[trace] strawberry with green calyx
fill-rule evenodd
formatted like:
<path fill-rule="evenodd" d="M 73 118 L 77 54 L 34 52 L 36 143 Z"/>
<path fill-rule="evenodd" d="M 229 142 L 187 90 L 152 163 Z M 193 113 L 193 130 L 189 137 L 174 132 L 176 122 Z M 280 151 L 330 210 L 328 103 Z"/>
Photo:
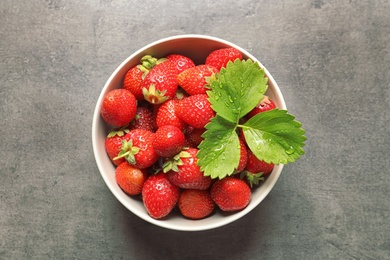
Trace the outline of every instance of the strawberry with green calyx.
<path fill-rule="evenodd" d="M 231 177 L 226 177 L 216 181 L 212 186 L 210 192 L 213 200 L 221 210 L 226 211 L 236 211 L 240 210 L 244 208 L 249 204 L 251 196 L 251 192 L 250 188 L 247 183 L 240 179 Z"/>
<path fill-rule="evenodd" d="M 183 99 L 178 102 L 178 106 L 176 110 L 176 113 L 178 117 L 189 125 L 195 128 L 204 128 L 206 124 L 210 122 L 210 119 L 214 117 L 215 113 L 210 104 L 207 94 L 196 94 L 198 95 L 193 95 Z"/>
<path fill-rule="evenodd" d="M 185 137 L 182 131 L 178 127 L 171 125 L 165 125 L 160 127 L 159 127 L 155 133 L 153 144 L 154 149 L 159 156 L 166 157 L 171 157 L 179 153 L 182 149 L 185 142 Z"/>
<path fill-rule="evenodd" d="M 180 171 L 179 170 L 178 166 L 184 164 L 182 160 L 182 158 L 190 158 L 192 157 L 191 154 L 186 151 L 188 149 L 184 149 L 184 150 L 174 156 L 170 158 L 166 158 L 164 164 L 163 162 L 162 169 L 164 173 L 166 173 L 172 170 L 176 172 Z"/>
<path fill-rule="evenodd" d="M 263 173 L 261 172 L 257 173 L 253 173 L 246 171 L 242 171 L 242 172 L 238 174 L 240 178 L 241 179 L 246 181 L 250 186 L 252 189 L 254 186 L 258 186 L 260 183 L 260 181 L 264 181 Z"/>
<path fill-rule="evenodd" d="M 188 189 L 194 189 L 205 190 L 209 188 L 212 181 L 210 177 L 204 175 L 200 168 L 197 164 L 198 160 L 196 156 L 198 149 L 194 148 L 188 148 L 180 153 L 171 160 L 167 161 L 163 166 L 164 173 L 166 172 L 168 179 L 175 185 L 181 188 Z"/>
<path fill-rule="evenodd" d="M 248 113 L 245 117 L 248 120 L 252 117 L 262 112 L 268 111 L 273 109 L 277 107 L 276 106 L 275 104 L 268 96 L 264 95 L 260 102 L 257 104 L 255 108 Z"/>
<path fill-rule="evenodd" d="M 142 197 L 143 203 L 148 213 L 152 218 L 156 219 L 160 219 L 168 215 L 176 205 L 180 195 L 180 188 L 172 184 L 164 173 L 161 172 L 154 175 L 151 175 L 145 182 L 142 189 Z"/>
<path fill-rule="evenodd" d="M 215 67 L 208 65 L 203 64 L 188 69 L 184 71 L 179 74 L 177 79 L 179 84 L 187 93 L 191 95 L 202 94 L 206 94 L 207 86 L 207 80 L 210 76 L 219 71 Z"/>
<path fill-rule="evenodd" d="M 197 156 L 199 160 L 198 164 L 206 176 L 222 179 L 235 173 L 240 160 L 240 144 L 238 132 L 242 132 L 248 148 L 258 159 L 269 164 L 285 164 L 299 159 L 304 153 L 303 147 L 306 140 L 305 131 L 295 117 L 286 111 L 277 108 L 259 113 L 246 121 L 242 119 L 259 104 L 267 89 L 267 81 L 264 70 L 256 63 L 251 60 L 241 60 L 237 59 L 233 62 L 229 61 L 224 69 L 223 68 L 211 78 L 209 83 L 210 89 L 207 93 L 209 102 L 216 114 L 205 127 L 204 139 L 198 147 L 199 151 Z"/>
<path fill-rule="evenodd" d="M 152 68 L 159 63 L 160 63 L 164 60 L 158 60 L 150 55 L 146 55 L 141 58 L 140 63 L 141 64 L 139 64 L 131 68 L 126 74 L 123 83 L 123 88 L 133 93 L 137 100 L 143 100 L 144 98 L 142 91 L 142 82 L 143 80 L 146 76 L 151 68 Z"/>
<path fill-rule="evenodd" d="M 105 122 L 115 127 L 121 127 L 126 125 L 130 123 L 133 119 L 136 113 L 137 105 L 137 101 L 133 94 L 129 91 L 124 89 L 115 89 L 108 92 L 103 99 L 102 104 L 100 111 L 101 115 Z"/>
<path fill-rule="evenodd" d="M 142 90 L 145 100 L 153 104 L 160 104 L 166 101 L 166 100 L 174 98 L 177 88 L 178 90 L 177 75 L 177 71 L 173 62 L 167 60 L 158 64 L 152 68 L 146 76 L 142 83 Z"/>
<path fill-rule="evenodd" d="M 226 67 L 227 63 L 230 61 L 234 61 L 237 59 L 242 60 L 242 56 L 241 52 L 234 48 L 229 47 L 227 48 L 217 49 L 209 54 L 206 59 L 205 64 L 212 66 L 219 70 Z"/>
<path fill-rule="evenodd" d="M 165 102 L 157 107 L 155 106 L 156 115 L 156 119 L 155 119 L 157 127 L 161 127 L 165 125 L 173 125 L 177 127 L 182 130 L 184 130 L 187 125 L 183 120 L 179 118 L 176 112 L 178 108 L 178 100 L 172 99 L 174 100 L 169 100 Z"/>
<path fill-rule="evenodd" d="M 179 198 L 178 203 L 178 207 L 182 215 L 190 219 L 201 219 L 206 217 L 210 215 L 214 210 L 215 204 L 211 197 L 209 190 L 198 190 L 188 189 L 182 191 Z"/>
<path fill-rule="evenodd" d="M 148 130 L 153 132 L 155 130 L 154 123 L 153 113 L 151 109 L 142 106 L 138 106 L 136 114 L 133 120 L 129 125 L 129 129 L 143 129 Z"/>
<path fill-rule="evenodd" d="M 121 163 L 125 161 L 125 159 L 124 158 L 116 160 L 113 159 L 118 156 L 118 155 L 121 150 L 123 139 L 124 141 L 125 134 L 129 132 L 129 129 L 125 128 L 121 129 L 115 130 L 111 130 L 107 136 L 105 140 L 105 148 L 106 152 L 110 159 L 112 163 L 116 166 L 120 165 Z"/>
<path fill-rule="evenodd" d="M 146 180 L 148 176 L 148 173 L 144 170 L 137 169 L 126 161 L 125 161 L 119 165 L 116 169 L 115 171 L 115 175 L 116 181 L 122 190 L 126 193 L 130 195 L 136 195 L 141 194 L 143 185 Z"/>
<path fill-rule="evenodd" d="M 176 69 L 178 74 L 185 70 L 195 66 L 195 64 L 190 58 L 183 55 L 177 54 L 170 54 L 166 56 L 166 58 L 174 63 Z"/>
<path fill-rule="evenodd" d="M 131 164 L 135 167 L 139 169 L 145 169 L 151 166 L 159 159 L 159 155 L 155 151 L 153 147 L 154 133 L 150 131 L 142 129 L 134 129 L 126 134 L 122 143 L 121 151 L 118 155 L 114 160 L 124 158 Z"/>

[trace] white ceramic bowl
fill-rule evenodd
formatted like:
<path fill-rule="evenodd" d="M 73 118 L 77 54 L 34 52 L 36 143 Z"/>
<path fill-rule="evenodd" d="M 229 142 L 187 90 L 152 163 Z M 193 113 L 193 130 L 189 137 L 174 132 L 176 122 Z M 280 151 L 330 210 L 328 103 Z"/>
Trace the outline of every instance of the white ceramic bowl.
<path fill-rule="evenodd" d="M 100 109 L 104 96 L 112 89 L 120 88 L 124 77 L 126 73 L 129 69 L 137 64 L 144 55 L 149 54 L 159 58 L 171 53 L 178 53 L 190 57 L 197 64 L 204 62 L 207 55 L 212 51 L 219 48 L 229 47 L 233 47 L 241 51 L 244 57 L 258 62 L 260 66 L 264 68 L 266 75 L 269 79 L 268 84 L 269 86 L 266 94 L 272 99 L 279 108 L 286 109 L 285 101 L 276 82 L 264 66 L 253 56 L 244 49 L 232 43 L 218 38 L 202 35 L 180 35 L 162 39 L 149 44 L 132 54 L 124 61 L 118 67 L 109 78 L 102 90 L 96 105 L 93 117 L 92 134 L 92 139 L 94 154 L 100 173 L 108 187 L 117 199 L 128 209 L 133 213 L 143 219 L 155 225 L 173 230 L 188 231 L 196 231 L 212 229 L 228 224 L 244 216 L 253 209 L 266 197 L 273 187 L 278 179 L 282 171 L 283 165 L 275 166 L 274 170 L 262 185 L 254 190 L 250 203 L 246 208 L 238 212 L 226 214 L 222 213 L 218 210 L 212 215 L 204 219 L 198 220 L 190 220 L 185 218 L 177 213 L 171 212 L 167 218 L 162 220 L 155 220 L 148 215 L 141 201 L 128 196 L 120 188 L 117 184 L 115 178 L 115 169 L 105 151 L 104 144 L 109 127 L 105 123 L 100 115 Z"/>

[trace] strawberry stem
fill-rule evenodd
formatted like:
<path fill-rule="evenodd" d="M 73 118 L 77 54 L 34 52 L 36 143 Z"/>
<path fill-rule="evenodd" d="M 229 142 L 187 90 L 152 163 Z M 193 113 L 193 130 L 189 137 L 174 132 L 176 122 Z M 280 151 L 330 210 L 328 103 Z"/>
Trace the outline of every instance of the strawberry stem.
<path fill-rule="evenodd" d="M 135 157 L 134 155 L 138 153 L 140 150 L 140 148 L 138 147 L 133 146 L 132 142 L 130 139 L 129 141 L 123 140 L 122 142 L 122 146 L 120 152 L 119 152 L 117 157 L 113 158 L 113 160 L 117 160 L 121 158 L 125 158 L 129 163 L 134 165 L 136 162 Z"/>

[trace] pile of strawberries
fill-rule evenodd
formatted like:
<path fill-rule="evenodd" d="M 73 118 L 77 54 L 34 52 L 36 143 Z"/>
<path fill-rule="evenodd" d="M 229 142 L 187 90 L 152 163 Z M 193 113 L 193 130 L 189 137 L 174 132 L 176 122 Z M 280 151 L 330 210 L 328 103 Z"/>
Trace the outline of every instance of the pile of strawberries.
<path fill-rule="evenodd" d="M 215 180 L 204 175 L 197 163 L 198 146 L 203 140 L 202 135 L 205 131 L 205 126 L 215 114 L 208 100 L 207 89 L 208 80 L 231 60 L 242 59 L 242 54 L 234 48 L 223 48 L 211 52 L 203 64 L 197 65 L 188 57 L 178 54 L 171 54 L 159 60 L 146 54 L 139 63 L 128 71 L 124 79 L 122 88 L 110 91 L 104 98 L 101 108 L 101 116 L 112 128 L 105 141 L 106 152 L 116 168 L 116 181 L 123 191 L 132 197 L 141 195 L 144 206 L 151 217 L 157 219 L 165 217 L 177 206 L 182 215 L 191 219 L 199 219 L 209 216 L 217 207 L 223 211 L 235 211 L 243 209 L 249 204 L 252 189 L 266 175 L 272 172 L 274 165 L 259 160 L 247 147 L 243 135 L 240 135 L 241 153 L 240 163 L 234 175 Z M 249 118 L 255 114 L 275 108 L 275 103 L 266 96 L 247 116 Z"/>

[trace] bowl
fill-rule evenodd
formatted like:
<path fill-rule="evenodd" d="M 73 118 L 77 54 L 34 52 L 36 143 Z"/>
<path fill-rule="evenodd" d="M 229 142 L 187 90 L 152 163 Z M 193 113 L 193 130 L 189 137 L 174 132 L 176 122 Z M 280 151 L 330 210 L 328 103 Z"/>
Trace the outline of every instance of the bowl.
<path fill-rule="evenodd" d="M 280 109 L 286 109 L 286 105 L 281 92 L 276 82 L 266 68 L 251 54 L 243 48 L 225 40 L 210 36 L 202 35 L 190 35 L 174 36 L 158 40 L 147 45 L 132 54 L 119 65 L 109 78 L 103 88 L 97 101 L 93 117 L 92 132 L 92 141 L 94 154 L 99 171 L 106 184 L 115 197 L 129 210 L 136 215 L 148 222 L 157 226 L 169 229 L 181 231 L 196 231 L 207 230 L 220 227 L 228 224 L 243 217 L 261 203 L 273 188 L 279 177 L 284 165 L 276 165 L 273 171 L 265 181 L 253 191 L 250 203 L 245 209 L 232 213 L 225 213 L 217 210 L 209 217 L 199 220 L 190 220 L 185 218 L 176 212 L 171 212 L 166 218 L 158 220 L 151 218 L 144 207 L 141 200 L 137 200 L 125 194 L 117 184 L 115 178 L 115 167 L 111 162 L 105 151 L 104 143 L 109 127 L 104 121 L 100 115 L 100 110 L 103 98 L 109 91 L 117 88 L 121 88 L 122 82 L 127 71 L 138 63 L 144 55 L 148 54 L 159 58 L 171 53 L 178 53 L 189 57 L 197 64 L 203 63 L 209 53 L 216 49 L 228 47 L 233 47 L 241 51 L 245 59 L 249 58 L 257 62 L 263 68 L 268 79 L 268 89 L 266 94 L 271 98 Z"/>

